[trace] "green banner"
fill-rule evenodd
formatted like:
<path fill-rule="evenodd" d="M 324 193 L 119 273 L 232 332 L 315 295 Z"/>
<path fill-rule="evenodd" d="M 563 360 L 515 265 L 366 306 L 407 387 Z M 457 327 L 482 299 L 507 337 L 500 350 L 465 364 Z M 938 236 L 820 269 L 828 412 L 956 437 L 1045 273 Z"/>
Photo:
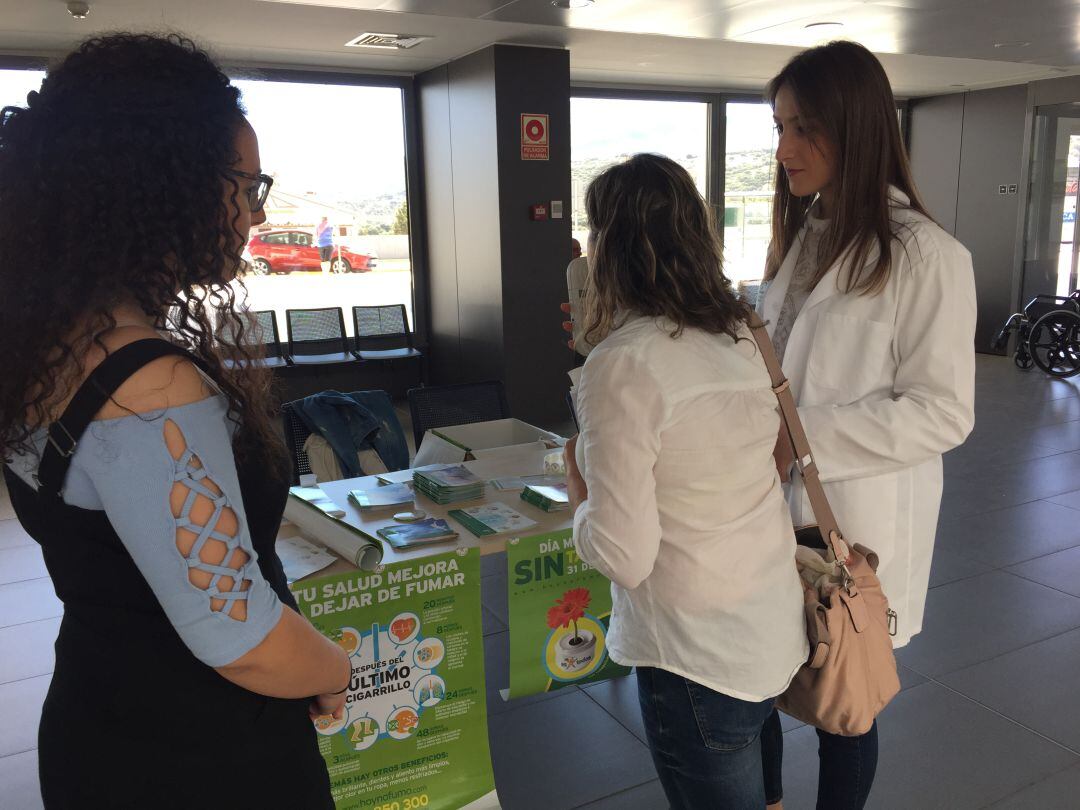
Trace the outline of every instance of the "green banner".
<path fill-rule="evenodd" d="M 300 608 L 316 628 L 347 650 L 352 657 L 352 675 L 343 720 L 321 717 L 315 723 L 338 810 L 439 810 L 497 808 L 488 742 L 481 621 L 479 550 L 475 548 L 384 566 L 373 572 L 358 571 L 294 584 L 292 588 Z"/>
<path fill-rule="evenodd" d="M 606 641 L 612 606 L 609 581 L 580 558 L 573 544 L 571 529 L 512 540 L 507 545 L 510 634 L 510 698 L 518 697 L 626 675 L 631 670 L 615 663 L 607 656 Z"/>

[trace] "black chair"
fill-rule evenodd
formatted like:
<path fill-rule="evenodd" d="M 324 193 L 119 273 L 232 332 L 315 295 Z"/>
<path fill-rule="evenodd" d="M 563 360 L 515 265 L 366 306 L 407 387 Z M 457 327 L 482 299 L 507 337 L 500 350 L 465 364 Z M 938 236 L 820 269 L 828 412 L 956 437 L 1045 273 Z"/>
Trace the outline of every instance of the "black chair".
<path fill-rule="evenodd" d="M 388 393 L 382 390 L 354 391 L 349 394 L 383 423 L 379 432 L 384 443 L 375 447 L 381 452 L 388 451 L 383 460 L 390 470 L 401 469 L 408 466 L 409 453 L 403 429 L 394 409 L 393 402 Z M 301 475 L 313 472 L 308 455 L 304 449 L 305 443 L 312 432 L 296 414 L 295 402 L 286 402 L 281 407 L 284 434 L 292 462 L 293 483 L 298 484 Z M 385 442 L 393 442 L 392 446 L 385 445 Z"/>
<path fill-rule="evenodd" d="M 373 306 L 353 306 L 354 342 L 354 352 L 362 361 L 369 362 L 374 361 L 382 363 L 393 374 L 395 361 L 415 361 L 417 380 L 421 386 L 426 380 L 423 354 L 413 346 L 413 336 L 410 332 L 407 313 L 404 304 Z"/>
<path fill-rule="evenodd" d="M 250 313 L 256 324 L 249 330 L 247 322 L 243 325 L 247 333 L 244 337 L 244 344 L 253 348 L 262 347 L 261 357 L 257 352 L 256 364 L 272 368 L 286 367 L 289 363 L 281 345 L 274 312 L 269 310 L 266 311 L 254 311 Z M 234 367 L 240 359 L 232 355 L 231 349 L 236 343 L 230 326 L 218 334 L 218 339 L 226 356 L 225 363 L 226 367 Z"/>
<path fill-rule="evenodd" d="M 280 367 L 288 365 L 288 359 L 285 354 L 281 343 L 274 310 L 265 310 L 252 312 L 262 339 L 261 341 L 264 347 L 264 353 L 263 364 L 269 367 Z"/>
<path fill-rule="evenodd" d="M 290 403 L 284 403 L 281 408 L 283 421 L 284 435 L 292 462 L 293 478 L 291 482 L 295 485 L 299 484 L 301 476 L 312 472 L 307 454 L 304 449 L 304 445 L 311 432 L 297 416 Z"/>
<path fill-rule="evenodd" d="M 422 358 L 422 353 L 413 347 L 406 310 L 403 304 L 374 306 L 356 306 L 352 308 L 354 328 L 354 340 L 355 352 L 362 360 L 377 360 L 388 361 L 415 358 Z"/>
<path fill-rule="evenodd" d="M 351 362 L 356 361 L 356 357 L 349 349 L 345 331 L 343 312 L 340 307 L 314 309 L 286 309 L 288 349 L 288 356 L 294 365 Z"/>
<path fill-rule="evenodd" d="M 433 428 L 501 419 L 511 417 L 504 387 L 500 380 L 444 386 L 426 387 L 410 389 L 407 393 L 409 402 L 416 449 L 420 447 L 425 431 Z"/>

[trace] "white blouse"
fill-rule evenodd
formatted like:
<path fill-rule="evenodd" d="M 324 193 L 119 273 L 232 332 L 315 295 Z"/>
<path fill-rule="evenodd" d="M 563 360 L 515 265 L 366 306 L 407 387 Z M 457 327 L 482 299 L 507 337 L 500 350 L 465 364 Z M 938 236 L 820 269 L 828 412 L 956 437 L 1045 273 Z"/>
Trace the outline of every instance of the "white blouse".
<path fill-rule="evenodd" d="M 672 323 L 636 316 L 614 331 L 589 354 L 578 385 L 577 407 L 581 430 L 576 456 L 590 495 L 574 516 L 574 537 L 580 556 L 612 580 L 613 614 L 607 645 L 612 658 L 621 664 L 659 667 L 740 700 L 760 701 L 783 692 L 807 655 L 802 591 L 795 566 L 793 529 L 772 456 L 779 428 L 777 405 L 767 372 L 748 329 L 740 342 L 688 328 L 678 339 L 671 339 Z"/>

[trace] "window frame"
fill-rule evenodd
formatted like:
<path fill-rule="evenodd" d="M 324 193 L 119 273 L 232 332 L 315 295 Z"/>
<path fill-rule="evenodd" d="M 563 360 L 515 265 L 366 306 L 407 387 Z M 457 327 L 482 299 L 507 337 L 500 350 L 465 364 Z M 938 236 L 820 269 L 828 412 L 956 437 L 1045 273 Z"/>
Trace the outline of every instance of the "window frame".
<path fill-rule="evenodd" d="M 414 76 L 409 76 L 341 71 L 275 67 L 255 67 L 239 63 L 223 62 L 222 68 L 231 81 L 267 81 L 369 87 L 391 87 L 401 90 L 404 140 L 406 205 L 409 217 L 409 240 L 414 344 L 421 348 L 427 347 L 429 340 L 429 304 L 427 292 L 429 285 L 429 274 L 427 257 L 426 216 L 419 135 L 420 117 Z"/>
<path fill-rule="evenodd" d="M 707 130 L 706 135 L 708 147 L 706 154 L 706 201 L 715 214 L 718 204 L 722 210 L 722 195 L 724 170 L 725 126 L 723 104 L 724 94 L 708 91 L 668 89 L 624 88 L 577 85 L 572 83 L 570 97 L 577 98 L 610 99 L 614 100 L 694 102 L 707 104 Z"/>
<path fill-rule="evenodd" d="M 764 103 L 763 92 L 745 91 L 723 91 L 703 89 L 675 88 L 621 87 L 571 83 L 571 98 L 585 98 L 703 102 L 708 105 L 708 118 L 706 166 L 706 201 L 713 213 L 717 226 L 718 235 L 722 244 L 724 237 L 723 218 L 726 181 L 726 144 L 727 106 L 728 102 L 745 103 Z"/>
<path fill-rule="evenodd" d="M 426 216 L 419 129 L 420 123 L 418 101 L 414 76 L 303 68 L 269 67 L 224 60 L 219 65 L 230 80 L 265 81 L 279 81 L 397 88 L 401 90 L 404 139 L 406 204 L 409 212 L 409 239 L 413 318 L 414 342 L 423 349 L 428 343 L 429 302 L 427 293 L 429 278 L 427 255 Z M 0 53 L 0 69 L 46 71 L 62 57 L 39 55 L 17 55 Z"/>
<path fill-rule="evenodd" d="M 682 88 L 657 88 L 645 86 L 620 86 L 583 83 L 571 83 L 571 98 L 583 98 L 704 102 L 709 105 L 708 120 L 706 167 L 706 200 L 716 219 L 718 234 L 722 244 L 724 237 L 723 217 L 726 188 L 726 135 L 728 103 L 765 103 L 764 88 L 758 92 L 748 90 L 736 91 Z M 898 112 L 901 135 L 905 148 L 909 148 L 910 126 L 910 99 L 896 98 L 895 103 Z"/>

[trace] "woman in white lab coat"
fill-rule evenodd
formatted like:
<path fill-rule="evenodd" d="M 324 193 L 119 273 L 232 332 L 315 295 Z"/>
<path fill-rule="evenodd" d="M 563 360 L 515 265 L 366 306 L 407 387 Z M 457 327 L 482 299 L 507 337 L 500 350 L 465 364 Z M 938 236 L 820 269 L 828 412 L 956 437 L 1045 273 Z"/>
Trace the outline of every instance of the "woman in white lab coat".
<path fill-rule="evenodd" d="M 902 646 L 921 630 L 942 487 L 942 454 L 962 443 L 973 428 L 975 295 L 970 253 L 931 219 L 915 190 L 898 127 L 894 98 L 883 68 L 868 50 L 852 42 L 836 42 L 798 54 L 768 86 L 779 138 L 772 246 L 758 303 L 791 384 L 829 498 L 844 535 L 873 549 L 880 555 L 879 576 L 896 617 L 894 646 Z M 864 736 L 847 738 L 820 732 L 819 808 L 862 808 L 869 793 L 877 761 L 877 724 Z M 775 714 L 763 739 L 767 799 L 779 807 L 782 738 Z M 814 521 L 800 478 L 793 476 L 788 499 L 795 526 Z M 790 456 L 777 449 L 782 478 L 790 469 Z"/>

